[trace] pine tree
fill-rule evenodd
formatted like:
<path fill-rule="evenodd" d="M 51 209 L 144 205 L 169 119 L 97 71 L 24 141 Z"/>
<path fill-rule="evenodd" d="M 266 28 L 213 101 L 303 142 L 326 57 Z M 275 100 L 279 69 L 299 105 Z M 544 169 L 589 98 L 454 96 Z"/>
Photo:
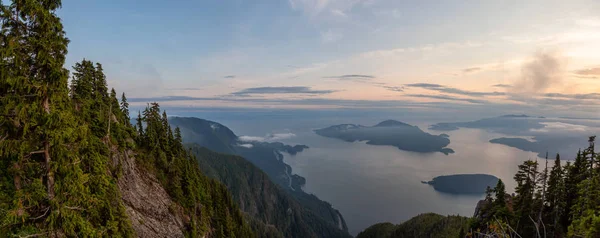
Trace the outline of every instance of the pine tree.
<path fill-rule="evenodd" d="M 551 237 L 559 237 L 564 234 L 565 228 L 561 226 L 560 222 L 560 218 L 565 210 L 565 187 L 563 167 L 561 165 L 560 156 L 561 155 L 557 154 L 552 168 L 549 175 L 546 202 L 548 208 L 547 211 L 548 215 L 546 220 L 549 221 L 548 225 L 548 230 Z"/>
<path fill-rule="evenodd" d="M 518 233 L 525 237 L 531 237 L 535 236 L 535 224 L 530 220 L 537 216 L 537 210 L 535 210 L 535 204 L 537 204 L 535 194 L 538 188 L 537 182 L 538 178 L 538 161 L 527 160 L 523 164 L 518 166 L 518 171 L 514 178 L 517 183 L 517 187 L 515 189 L 516 194 L 514 208 L 517 217 L 516 224 Z"/>
<path fill-rule="evenodd" d="M 74 112 L 72 99 L 83 100 L 85 88 L 89 88 L 87 80 L 68 88 L 68 72 L 64 67 L 68 41 L 55 11 L 62 5 L 59 0 L 34 1 L 15 0 L 8 6 L 0 4 L 0 23 L 2 28 L 0 58 L 0 131 L 7 133 L 0 142 L 0 175 L 2 188 L 0 192 L 0 231 L 2 235 L 27 236 L 91 236 L 110 235 L 128 236 L 130 230 L 126 220 L 120 219 L 124 211 L 116 196 L 114 183 L 106 174 L 106 163 L 97 156 L 81 152 L 89 151 L 92 137 L 84 120 Z M 95 164 L 94 171 L 85 165 Z"/>
<path fill-rule="evenodd" d="M 121 110 L 124 116 L 124 121 L 128 122 L 128 125 L 130 120 L 129 104 L 127 101 L 127 99 L 124 92 L 123 91 L 121 98 Z"/>

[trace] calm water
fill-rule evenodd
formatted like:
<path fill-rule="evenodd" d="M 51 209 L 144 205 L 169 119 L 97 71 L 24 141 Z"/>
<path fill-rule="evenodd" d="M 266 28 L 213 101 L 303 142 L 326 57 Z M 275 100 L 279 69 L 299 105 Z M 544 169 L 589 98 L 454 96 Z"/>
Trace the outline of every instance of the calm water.
<path fill-rule="evenodd" d="M 314 134 L 313 129 L 344 123 L 357 123 L 365 125 L 372 125 L 386 119 L 395 119 L 416 125 L 423 129 L 429 125 L 443 120 L 428 121 L 418 117 L 346 115 L 342 117 L 332 116 L 304 116 L 279 114 L 251 117 L 225 116 L 221 113 L 193 115 L 220 122 L 230 128 L 238 135 L 262 136 L 268 133 L 295 133 L 296 137 L 280 141 L 289 144 L 307 144 L 309 149 L 295 156 L 286 155 L 285 162 L 292 166 L 294 174 L 298 174 L 308 179 L 304 190 L 330 203 L 343 214 L 351 234 L 355 235 L 366 227 L 379 222 L 399 223 L 421 213 L 432 212 L 448 215 L 453 213 L 471 217 L 477 202 L 484 196 L 457 196 L 437 192 L 430 186 L 420 182 L 437 176 L 460 173 L 485 173 L 494 175 L 504 180 L 507 185 L 508 192 L 512 192 L 514 187 L 513 177 L 518 164 L 529 158 L 536 159 L 536 154 L 496 144 L 490 144 L 488 140 L 502 136 L 475 129 L 464 129 L 445 133 L 450 135 L 451 144 L 448 146 L 457 152 L 447 156 L 441 153 L 418 153 L 402 151 L 392 146 L 375 146 L 362 143 L 350 143 Z M 433 134 L 441 134 L 433 130 Z"/>
<path fill-rule="evenodd" d="M 399 223 L 421 213 L 432 212 L 443 214 L 458 214 L 466 216 L 472 216 L 476 203 L 484 196 L 456 196 L 437 192 L 431 187 L 420 182 L 441 175 L 464 173 L 485 173 L 494 175 L 506 181 L 508 192 L 512 192 L 514 186 L 513 177 L 518 164 L 529 158 L 536 158 L 535 154 L 487 142 L 494 135 L 478 130 L 461 130 L 449 133 L 451 140 L 450 146 L 457 152 L 447 156 L 441 153 L 429 153 L 425 154 L 402 151 L 390 146 L 374 146 L 361 143 L 349 143 L 333 139 L 321 137 L 312 133 L 298 133 L 298 137 L 291 139 L 287 143 L 298 143 L 310 145 L 310 149 L 295 156 L 286 156 L 285 161 L 292 166 L 294 172 L 308 179 L 304 190 L 315 194 L 322 199 L 331 203 L 344 215 L 350 231 L 354 235 L 372 224 L 387 221 Z"/>

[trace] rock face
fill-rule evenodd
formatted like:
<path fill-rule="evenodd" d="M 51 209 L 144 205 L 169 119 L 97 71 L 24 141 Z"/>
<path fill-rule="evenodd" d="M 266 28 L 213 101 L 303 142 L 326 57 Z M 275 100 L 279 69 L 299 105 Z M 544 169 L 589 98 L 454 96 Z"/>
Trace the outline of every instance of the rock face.
<path fill-rule="evenodd" d="M 129 151 L 117 156 L 116 161 L 120 161 L 122 168 L 122 174 L 118 180 L 118 187 L 120 191 L 127 214 L 136 233 L 137 237 L 157 238 L 161 237 L 184 237 L 184 217 L 180 214 L 173 214 L 173 211 L 181 211 L 181 208 L 176 205 L 170 198 L 166 191 L 152 174 L 143 171 L 137 166 L 133 154 Z"/>

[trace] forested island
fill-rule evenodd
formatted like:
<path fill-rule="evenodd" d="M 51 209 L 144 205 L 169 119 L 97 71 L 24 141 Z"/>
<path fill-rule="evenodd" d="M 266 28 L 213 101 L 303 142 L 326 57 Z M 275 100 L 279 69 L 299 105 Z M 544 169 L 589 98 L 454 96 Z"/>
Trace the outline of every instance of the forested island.
<path fill-rule="evenodd" d="M 422 182 L 433 186 L 436 191 L 453 194 L 459 195 L 464 194 L 482 194 L 486 192 L 486 188 L 495 186 L 497 184 L 498 178 L 492 175 L 484 174 L 457 174 L 453 175 L 449 175 L 439 176 L 434 178 L 430 181 L 424 181 Z"/>
<path fill-rule="evenodd" d="M 531 160 L 527 160 L 518 166 L 514 179 L 517 185 L 513 194 L 507 194 L 504 182 L 498 179 L 496 185 L 485 189 L 485 198 L 479 201 L 472 218 L 450 216 L 446 217 L 434 214 L 420 215 L 400 225 L 394 225 L 390 223 L 382 223 L 376 224 L 366 229 L 357 236 L 358 238 L 373 237 L 391 238 L 402 237 L 445 237 L 436 233 L 443 229 L 443 234 L 458 234 L 450 237 L 583 237 L 600 237 L 600 182 L 600 157 L 595 150 L 595 135 L 588 138 L 589 146 L 577 153 L 574 161 L 561 161 L 561 157 L 557 154 L 552 164 Z M 457 176 L 442 176 L 432 180 L 433 185 L 438 184 L 442 181 L 463 181 L 467 179 L 479 179 L 480 175 L 461 175 Z M 453 192 L 454 186 L 449 186 Z"/>
<path fill-rule="evenodd" d="M 325 128 L 315 130 L 315 133 L 321 136 L 339 139 L 349 142 L 362 141 L 367 141 L 366 143 L 372 145 L 385 145 L 394 146 L 401 150 L 424 153 L 433 152 L 440 152 L 446 154 L 455 153 L 452 149 L 445 147 L 450 144 L 450 140 L 446 134 L 438 135 L 433 135 L 425 132 L 416 126 L 393 120 L 386 120 L 374 126 L 369 127 L 360 125 L 350 124 L 346 124 L 336 125 Z"/>

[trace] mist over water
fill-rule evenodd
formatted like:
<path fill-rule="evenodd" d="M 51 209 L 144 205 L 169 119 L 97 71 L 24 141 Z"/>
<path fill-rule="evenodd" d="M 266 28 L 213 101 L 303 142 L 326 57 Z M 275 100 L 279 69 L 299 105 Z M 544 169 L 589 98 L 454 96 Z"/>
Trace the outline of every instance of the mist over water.
<path fill-rule="evenodd" d="M 446 155 L 439 153 L 420 153 L 403 151 L 391 146 L 382 146 L 368 145 L 363 142 L 351 143 L 336 139 L 318 136 L 312 130 L 342 123 L 352 123 L 366 125 L 373 125 L 386 119 L 394 119 L 415 125 L 432 134 L 443 133 L 427 130 L 428 125 L 442 121 L 448 121 L 443 118 L 435 118 L 400 115 L 391 115 L 355 114 L 342 116 L 324 115 L 293 115 L 273 113 L 265 113 L 251 117 L 238 116 L 238 113 L 230 114 L 210 114 L 190 115 L 220 122 L 234 131 L 237 135 L 254 136 L 262 136 L 275 133 L 290 133 L 295 135 L 279 141 L 288 144 L 300 144 L 309 145 L 309 149 L 294 156 L 286 154 L 284 159 L 293 169 L 293 173 L 305 177 L 307 183 L 303 189 L 330 203 L 341 212 L 347 223 L 350 233 L 354 235 L 371 225 L 380 222 L 399 223 L 419 214 L 429 212 L 447 215 L 457 214 L 471 217 L 477 203 L 483 196 L 445 194 L 435 191 L 432 186 L 420 183 L 441 175 L 468 173 L 484 173 L 496 176 L 506 182 L 507 192 L 512 193 L 515 185 L 513 177 L 517 170 L 517 165 L 528 159 L 536 159 L 538 154 L 523 151 L 503 145 L 488 143 L 490 139 L 506 136 L 477 129 L 461 129 L 456 131 L 444 132 L 450 136 L 450 148 L 456 150 L 454 154 Z"/>

